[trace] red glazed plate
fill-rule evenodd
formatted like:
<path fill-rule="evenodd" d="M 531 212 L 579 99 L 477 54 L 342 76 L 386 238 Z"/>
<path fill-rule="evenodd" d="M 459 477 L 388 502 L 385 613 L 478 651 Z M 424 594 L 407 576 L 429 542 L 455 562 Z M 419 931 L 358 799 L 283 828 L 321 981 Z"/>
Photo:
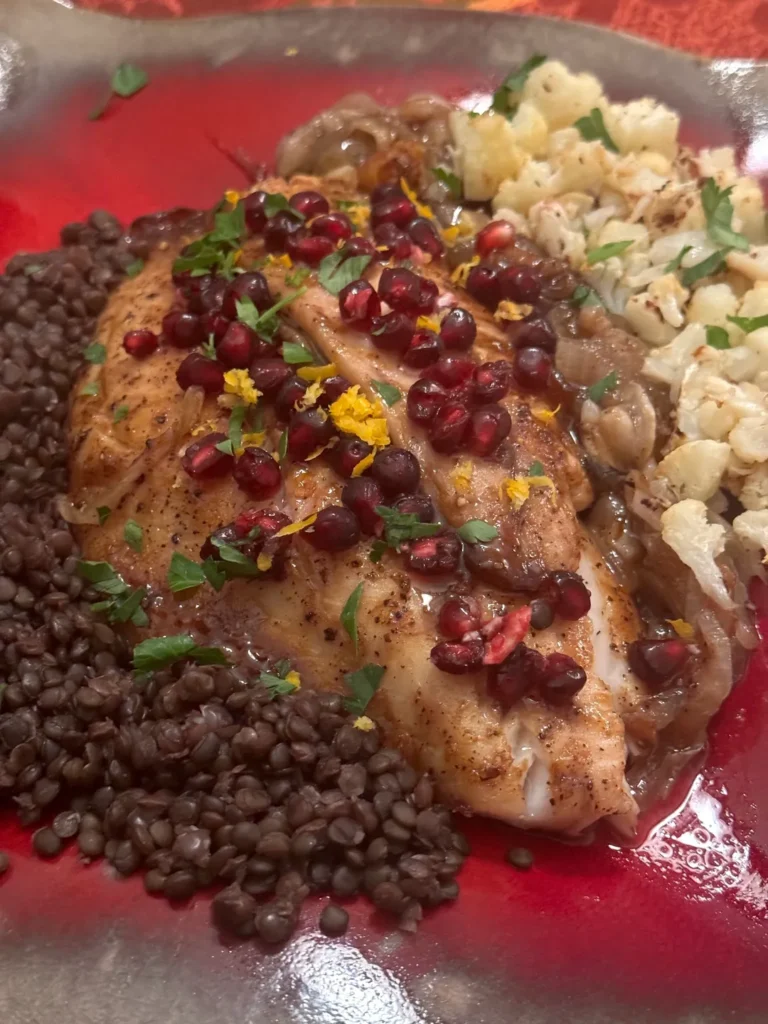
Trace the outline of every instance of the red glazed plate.
<path fill-rule="evenodd" d="M 0 848 L 12 852 L 13 867 L 0 883 L 0 1007 L 6 1024 L 70 1021 L 106 1024 L 149 1022 L 359 1024 L 556 1024 L 765 1022 L 768 1017 L 768 703 L 766 653 L 761 650 L 714 724 L 706 764 L 645 827 L 647 839 L 635 849 L 621 849 L 604 836 L 587 846 L 521 836 L 493 823 L 469 822 L 473 854 L 462 874 L 459 903 L 429 915 L 416 937 L 391 932 L 363 902 L 351 905 L 352 925 L 345 940 L 326 940 L 315 929 L 321 902 L 309 903 L 298 938 L 274 954 L 249 944 L 222 945 L 210 926 L 205 896 L 177 910 L 144 894 L 140 879 L 116 882 L 99 863 L 84 869 L 71 850 L 52 865 L 31 858 L 29 838 L 9 815 L 0 819 Z M 651 93 L 682 112 L 687 140 L 695 144 L 736 144 L 753 174 L 768 160 L 762 110 L 768 95 L 768 74 L 753 62 L 706 62 L 599 29 L 553 21 L 433 10 L 382 9 L 287 12 L 176 23 L 130 21 L 73 11 L 50 0 L 3 0 L 0 20 L 0 256 L 55 245 L 58 226 L 101 206 L 126 219 L 159 207 L 209 205 L 227 188 L 245 184 L 226 152 L 268 162 L 282 133 L 349 91 L 364 89 L 383 101 L 398 101 L 411 92 L 435 90 L 455 98 L 487 93 L 509 68 L 536 51 L 597 74 L 616 99 Z M 129 101 L 116 101 L 102 120 L 89 122 L 87 113 L 101 101 L 113 66 L 131 59 L 150 71 L 151 85 Z M 523 841 L 536 854 L 533 870 L 519 873 L 503 862 L 506 847 Z"/>

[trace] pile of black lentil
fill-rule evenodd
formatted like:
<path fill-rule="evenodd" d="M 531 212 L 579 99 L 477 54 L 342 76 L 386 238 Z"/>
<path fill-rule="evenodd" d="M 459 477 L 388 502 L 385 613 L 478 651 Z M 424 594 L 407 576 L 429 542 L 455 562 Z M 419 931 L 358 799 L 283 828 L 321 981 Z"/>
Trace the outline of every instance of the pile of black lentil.
<path fill-rule="evenodd" d="M 262 685 L 231 668 L 206 668 L 184 664 L 142 680 L 133 679 L 126 641 L 90 609 L 99 598 L 77 574 L 78 548 L 69 528 L 56 511 L 56 496 L 67 489 L 67 400 L 110 292 L 178 219 L 175 215 L 141 219 L 127 236 L 113 216 L 97 211 L 84 223 L 65 226 L 57 251 L 13 258 L 0 279 L 0 805 L 14 806 L 23 825 L 39 825 L 31 845 L 41 857 L 55 857 L 68 841 L 75 841 L 84 860 L 104 856 L 122 876 L 143 871 L 146 891 L 182 901 L 201 888 L 223 885 L 212 900 L 213 920 L 224 931 L 280 943 L 294 931 L 302 902 L 311 892 L 328 891 L 341 898 L 365 891 L 376 906 L 397 916 L 402 927 L 413 929 L 426 908 L 457 897 L 456 877 L 467 851 L 464 838 L 452 830 L 449 811 L 435 804 L 431 780 L 416 773 L 397 751 L 383 748 L 378 730 L 356 729 L 339 695 L 302 690 L 273 699 Z M 324 909 L 320 925 L 327 934 L 341 934 L 347 927 L 347 912 L 333 903 Z M 0 874 L 9 864 L 0 851 Z"/>

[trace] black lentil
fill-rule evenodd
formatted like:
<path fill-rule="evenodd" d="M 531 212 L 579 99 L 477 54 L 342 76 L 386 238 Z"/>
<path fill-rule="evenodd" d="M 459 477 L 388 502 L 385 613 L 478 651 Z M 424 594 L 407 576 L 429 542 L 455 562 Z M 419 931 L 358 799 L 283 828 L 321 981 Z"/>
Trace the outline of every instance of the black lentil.
<path fill-rule="evenodd" d="M 335 904 L 331 903 L 325 907 L 320 917 L 320 928 L 323 933 L 330 937 L 336 937 L 344 934 L 347 930 L 349 923 L 349 914 L 345 909 Z"/>

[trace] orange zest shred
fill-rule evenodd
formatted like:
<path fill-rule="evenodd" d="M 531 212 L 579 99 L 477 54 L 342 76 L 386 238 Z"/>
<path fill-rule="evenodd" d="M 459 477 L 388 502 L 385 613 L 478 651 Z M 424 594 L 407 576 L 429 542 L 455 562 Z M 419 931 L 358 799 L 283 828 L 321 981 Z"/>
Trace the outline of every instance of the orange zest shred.
<path fill-rule="evenodd" d="M 224 389 L 227 394 L 234 395 L 242 399 L 247 404 L 251 405 L 256 404 L 261 394 L 256 388 L 246 369 L 233 369 L 228 371 L 224 375 Z"/>
<path fill-rule="evenodd" d="M 353 724 L 354 728 L 367 732 L 373 730 L 375 726 L 373 722 L 367 715 L 357 717 Z"/>
<path fill-rule="evenodd" d="M 476 254 L 472 259 L 467 262 L 461 264 L 456 267 L 451 274 L 451 281 L 456 284 L 462 287 L 466 286 L 467 280 L 471 269 L 480 264 L 480 257 Z"/>
<path fill-rule="evenodd" d="M 378 399 L 372 401 L 362 394 L 359 385 L 354 385 L 342 394 L 330 407 L 329 411 L 335 426 L 343 433 L 353 434 L 374 447 L 385 447 L 390 444 L 386 418 L 382 404 Z"/>
<path fill-rule="evenodd" d="M 549 490 L 551 500 L 554 501 L 556 497 L 556 488 L 550 477 L 543 475 L 539 476 L 527 476 L 507 478 L 502 482 L 499 489 L 500 497 L 507 496 L 516 510 L 521 509 L 530 496 L 532 488 L 545 488 Z"/>
<path fill-rule="evenodd" d="M 450 478 L 453 484 L 455 491 L 459 494 L 466 494 L 470 491 L 474 468 L 473 463 L 469 460 L 460 463 L 451 471 Z"/>
<path fill-rule="evenodd" d="M 424 217 L 431 220 L 435 219 L 434 214 L 429 206 L 421 203 L 416 193 L 409 185 L 405 178 L 401 176 L 400 183 L 401 189 L 414 206 L 419 216 Z"/>
<path fill-rule="evenodd" d="M 209 433 L 217 432 L 218 426 L 215 420 L 210 419 L 194 428 L 191 432 L 191 436 L 198 436 Z"/>
<path fill-rule="evenodd" d="M 376 454 L 376 448 L 370 453 L 361 460 L 361 461 L 356 464 L 351 473 L 351 478 L 358 478 L 372 465 Z"/>
<path fill-rule="evenodd" d="M 438 334 L 440 330 L 440 324 L 436 317 L 422 316 L 418 317 L 416 324 L 417 328 L 430 330 Z"/>
<path fill-rule="evenodd" d="M 234 206 L 238 203 L 241 197 L 241 193 L 239 191 L 232 189 L 225 191 L 224 196 L 225 200 L 230 204 Z"/>
<path fill-rule="evenodd" d="M 317 518 L 317 514 L 315 513 L 305 519 L 289 524 L 273 535 L 277 538 L 292 535 L 302 531 L 312 526 Z"/>
<path fill-rule="evenodd" d="M 456 241 L 460 234 L 460 230 L 457 224 L 441 229 L 440 233 L 443 240 L 446 244 L 451 245 Z"/>
<path fill-rule="evenodd" d="M 676 619 L 668 619 L 666 620 L 673 628 L 675 632 L 681 639 L 688 640 L 692 639 L 695 634 L 695 629 L 691 624 L 684 619 L 680 618 Z"/>
<path fill-rule="evenodd" d="M 299 673 L 295 670 L 291 670 L 284 676 L 284 681 L 290 684 L 295 689 L 299 689 L 301 686 L 301 678 Z"/>
<path fill-rule="evenodd" d="M 559 403 L 554 410 L 547 407 L 534 407 L 532 410 L 532 414 L 534 418 L 545 425 L 549 425 L 554 420 L 561 409 L 561 405 Z"/>
<path fill-rule="evenodd" d="M 256 564 L 259 571 L 265 572 L 269 570 L 273 564 L 273 560 L 271 556 L 263 552 L 258 554 Z"/>
<path fill-rule="evenodd" d="M 533 306 L 526 304 L 519 304 L 509 300 L 502 300 L 498 305 L 494 313 L 494 319 L 498 321 L 510 321 L 514 322 L 522 320 L 533 312 Z"/>
<path fill-rule="evenodd" d="M 297 369 L 297 375 L 302 379 L 306 381 L 321 381 L 333 376 L 337 373 L 337 368 L 334 362 L 320 366 L 304 366 Z"/>

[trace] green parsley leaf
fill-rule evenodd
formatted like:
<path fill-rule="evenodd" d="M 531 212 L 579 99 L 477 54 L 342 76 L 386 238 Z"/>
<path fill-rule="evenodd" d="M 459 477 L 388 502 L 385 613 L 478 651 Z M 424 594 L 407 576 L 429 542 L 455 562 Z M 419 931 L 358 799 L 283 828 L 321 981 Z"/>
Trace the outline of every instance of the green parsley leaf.
<path fill-rule="evenodd" d="M 730 349 L 731 345 L 727 331 L 723 327 L 711 325 L 706 325 L 706 341 L 707 345 L 715 349 L 722 350 Z"/>
<path fill-rule="evenodd" d="M 368 705 L 380 686 L 382 678 L 386 670 L 385 667 L 375 664 L 369 663 L 359 670 L 345 674 L 345 681 L 350 695 L 345 701 L 345 706 L 348 711 L 359 716 L 364 714 Z"/>
<path fill-rule="evenodd" d="M 278 460 L 281 464 L 285 459 L 287 453 L 288 437 L 288 433 L 285 429 L 280 436 L 277 448 Z"/>
<path fill-rule="evenodd" d="M 700 279 L 716 274 L 721 271 L 725 264 L 725 259 L 730 249 L 726 249 L 717 251 L 699 263 L 683 270 L 682 281 L 685 286 L 689 287 Z"/>
<path fill-rule="evenodd" d="M 107 352 L 105 345 L 96 342 L 86 347 L 83 354 L 85 359 L 90 363 L 96 365 L 105 364 Z"/>
<path fill-rule="evenodd" d="M 128 588 L 125 582 L 110 563 L 81 560 L 77 565 L 77 569 L 80 576 L 92 585 L 94 589 L 101 593 L 111 596 L 122 596 Z"/>
<path fill-rule="evenodd" d="M 217 547 L 222 564 L 221 568 L 226 574 L 227 578 L 259 578 L 262 574 L 255 562 L 236 547 L 225 542 L 213 535 L 211 539 L 213 544 Z"/>
<path fill-rule="evenodd" d="M 681 268 L 683 260 L 687 254 L 693 247 L 689 245 L 683 247 L 675 258 L 666 265 L 664 269 L 665 273 L 670 273 L 675 272 Z"/>
<path fill-rule="evenodd" d="M 129 406 L 125 404 L 117 406 L 113 414 L 113 423 L 116 424 L 126 418 L 129 412 Z"/>
<path fill-rule="evenodd" d="M 139 66 L 127 62 L 119 65 L 112 74 L 111 85 L 113 92 L 122 98 L 128 98 L 136 94 L 148 84 L 150 76 Z"/>
<path fill-rule="evenodd" d="M 218 593 L 222 588 L 227 579 L 226 572 L 222 569 L 221 564 L 211 557 L 205 559 L 201 566 L 204 575 L 207 580 Z"/>
<path fill-rule="evenodd" d="M 220 210 L 214 215 L 214 230 L 207 236 L 210 242 L 217 244 L 226 243 L 235 246 L 239 243 L 246 229 L 245 218 L 245 207 L 237 202 L 232 208 Z"/>
<path fill-rule="evenodd" d="M 228 427 L 228 440 L 217 443 L 215 447 L 219 450 L 227 454 L 235 454 L 236 450 L 240 448 L 242 443 L 243 425 L 246 414 L 248 410 L 244 403 L 234 407 L 231 411 Z"/>
<path fill-rule="evenodd" d="M 100 389 L 99 381 L 92 381 L 86 385 L 81 389 L 80 394 L 82 396 L 94 397 L 99 395 Z"/>
<path fill-rule="evenodd" d="M 126 267 L 125 270 L 126 275 L 130 278 L 134 278 L 138 276 L 144 268 L 145 264 L 144 260 L 137 258 Z"/>
<path fill-rule="evenodd" d="M 173 552 L 167 576 L 167 582 L 172 592 L 176 593 L 196 588 L 206 582 L 207 576 L 203 566 L 179 552 Z"/>
<path fill-rule="evenodd" d="M 375 380 L 371 380 L 371 385 L 380 396 L 387 406 L 392 407 L 402 399 L 402 394 L 399 389 L 391 385 Z"/>
<path fill-rule="evenodd" d="M 279 676 L 262 671 L 257 679 L 267 690 L 270 695 L 271 699 L 281 695 L 287 695 L 296 691 L 296 686 Z"/>
<path fill-rule="evenodd" d="M 579 284 L 574 290 L 571 299 L 573 304 L 581 307 L 602 306 L 602 301 L 596 291 L 586 284 Z"/>
<path fill-rule="evenodd" d="M 383 519 L 385 531 L 384 540 L 387 546 L 399 551 L 402 543 L 408 540 L 432 536 L 442 529 L 441 523 L 422 523 L 416 513 L 401 513 L 391 508 L 384 506 L 377 506 L 375 510 L 379 516 Z"/>
<path fill-rule="evenodd" d="M 267 195 L 264 205 L 264 213 L 268 219 L 272 217 L 279 212 L 284 211 L 288 211 L 298 220 L 303 221 L 306 219 L 304 215 L 290 206 L 289 200 L 282 193 L 273 193 Z"/>
<path fill-rule="evenodd" d="M 143 546 L 143 529 L 137 522 L 132 519 L 128 519 L 125 524 L 123 534 L 125 542 L 137 553 L 141 553 Z"/>
<path fill-rule="evenodd" d="M 241 300 L 236 300 L 236 306 L 238 319 L 252 329 L 263 336 L 271 338 L 279 327 L 279 322 L 276 314 L 284 307 L 304 294 L 307 290 L 306 286 L 282 296 L 272 307 L 260 314 L 251 299 L 247 297 Z"/>
<path fill-rule="evenodd" d="M 727 320 L 733 323 L 747 334 L 749 334 L 760 329 L 768 327 L 768 315 L 753 317 L 727 316 Z"/>
<path fill-rule="evenodd" d="M 290 271 L 285 277 L 285 283 L 291 287 L 297 287 L 303 284 L 311 274 L 311 270 L 308 266 L 300 265 Z"/>
<path fill-rule="evenodd" d="M 387 542 L 378 539 L 373 542 L 369 555 L 369 559 L 371 562 L 376 564 L 380 562 L 384 553 L 388 548 Z"/>
<path fill-rule="evenodd" d="M 201 276 L 215 271 L 230 280 L 235 274 L 234 258 L 245 230 L 245 216 L 243 204 L 237 204 L 231 210 L 219 210 L 214 217 L 214 230 L 184 247 L 181 254 L 173 263 L 173 272 L 188 272 L 193 276 Z"/>
<path fill-rule="evenodd" d="M 146 588 L 142 587 L 132 591 L 123 599 L 116 601 L 109 615 L 110 621 L 125 623 L 132 620 L 136 625 L 148 625 L 148 620 L 140 604 L 147 594 Z"/>
<path fill-rule="evenodd" d="M 540 461 L 536 460 L 530 466 L 528 471 L 528 475 L 532 477 L 541 476 L 545 475 L 544 467 Z"/>
<path fill-rule="evenodd" d="M 217 360 L 217 353 L 215 345 L 214 335 L 211 334 L 206 342 L 202 344 L 201 349 L 202 354 L 207 358 L 213 360 Z"/>
<path fill-rule="evenodd" d="M 307 348 L 300 344 L 293 342 L 284 342 L 282 346 L 281 354 L 284 361 L 289 364 L 312 363 L 314 358 L 313 355 Z"/>
<path fill-rule="evenodd" d="M 95 590 L 108 596 L 111 599 L 91 605 L 95 612 L 106 611 L 109 621 L 131 622 L 139 626 L 146 626 L 149 621 L 145 612 L 140 606 L 142 599 L 147 595 L 144 587 L 133 592 L 109 562 L 79 561 L 77 567 L 79 575 L 88 581 Z"/>
<path fill-rule="evenodd" d="M 615 370 L 611 372 L 588 388 L 587 392 L 590 398 L 595 402 L 600 402 L 606 393 L 616 388 L 618 384 L 618 376 Z"/>
<path fill-rule="evenodd" d="M 340 622 L 350 638 L 353 642 L 356 655 L 359 647 L 357 616 L 364 587 L 364 585 L 361 581 L 352 592 L 346 602 L 340 616 Z"/>
<path fill-rule="evenodd" d="M 104 506 L 100 506 L 97 508 L 97 512 L 99 520 L 99 525 L 102 526 L 107 520 L 111 514 L 111 508 Z"/>
<path fill-rule="evenodd" d="M 587 264 L 591 266 L 596 263 L 604 261 L 614 256 L 618 256 L 631 246 L 635 240 L 626 240 L 612 243 L 608 243 L 595 249 L 588 251 L 586 256 Z"/>
<path fill-rule="evenodd" d="M 505 115 L 509 120 L 516 113 L 518 104 L 514 102 L 514 98 L 517 93 L 521 92 L 531 72 L 547 60 L 546 56 L 536 54 L 528 59 L 521 67 L 509 74 L 498 89 L 493 93 L 491 109 Z"/>
<path fill-rule="evenodd" d="M 227 665 L 228 662 L 223 652 L 219 648 L 198 646 L 189 634 L 181 634 L 172 636 L 154 637 L 143 641 L 133 648 L 133 664 L 136 670 L 142 672 L 150 672 L 164 668 L 182 659 L 189 658 L 200 664 Z"/>
<path fill-rule="evenodd" d="M 487 543 L 497 538 L 499 535 L 497 528 L 483 520 L 476 519 L 468 521 L 458 529 L 458 533 L 462 540 L 470 544 Z"/>
<path fill-rule="evenodd" d="M 701 192 L 701 200 L 707 223 L 707 229 L 710 238 L 719 245 L 743 251 L 749 251 L 749 243 L 746 237 L 732 230 L 733 207 L 730 197 L 734 186 L 721 190 L 713 178 L 708 178 L 703 184 Z"/>
<path fill-rule="evenodd" d="M 371 255 L 353 256 L 345 259 L 342 251 L 337 251 L 324 258 L 320 263 L 318 269 L 318 280 L 321 286 L 334 295 L 338 295 L 345 286 L 360 278 L 371 260 Z"/>
<path fill-rule="evenodd" d="M 457 199 L 461 199 L 463 190 L 461 179 L 453 172 L 441 167 L 433 167 L 432 171 L 437 180 L 438 180 L 447 186 L 452 196 Z"/>
<path fill-rule="evenodd" d="M 584 141 L 600 141 L 611 152 L 618 153 L 619 149 L 608 133 L 604 122 L 603 115 L 599 108 L 593 108 L 589 114 L 577 120 L 574 125 L 579 131 Z"/>

